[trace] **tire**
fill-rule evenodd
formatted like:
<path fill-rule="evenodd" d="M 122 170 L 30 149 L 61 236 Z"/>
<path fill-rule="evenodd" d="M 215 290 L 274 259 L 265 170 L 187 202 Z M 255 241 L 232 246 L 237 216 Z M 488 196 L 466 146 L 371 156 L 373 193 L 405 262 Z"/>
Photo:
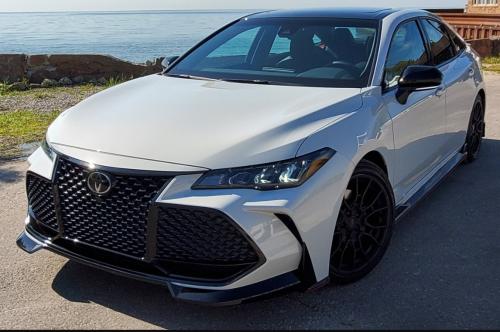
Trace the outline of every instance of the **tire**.
<path fill-rule="evenodd" d="M 485 132 L 485 124 L 484 119 L 485 115 L 485 111 L 482 99 L 478 94 L 474 103 L 469 122 L 465 145 L 463 150 L 466 156 L 465 162 L 470 163 L 475 161 L 478 157 Z"/>
<path fill-rule="evenodd" d="M 351 283 L 360 279 L 372 271 L 381 260 L 389 245 L 392 235 L 394 223 L 394 198 L 391 186 L 385 173 L 378 165 L 364 160 L 359 163 L 350 180 L 343 200 L 334 234 L 330 256 L 330 278 L 332 282 L 342 284 Z"/>

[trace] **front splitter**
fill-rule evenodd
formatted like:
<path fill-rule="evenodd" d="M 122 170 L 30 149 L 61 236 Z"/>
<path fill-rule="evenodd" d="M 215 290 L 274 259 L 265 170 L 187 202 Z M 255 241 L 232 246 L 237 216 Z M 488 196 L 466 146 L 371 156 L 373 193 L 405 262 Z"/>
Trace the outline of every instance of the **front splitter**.
<path fill-rule="evenodd" d="M 205 289 L 185 286 L 187 281 L 154 275 L 144 273 L 115 266 L 75 253 L 55 244 L 32 228 L 28 224 L 25 229 L 19 236 L 16 242 L 19 247 L 24 251 L 31 254 L 36 252 L 42 249 L 46 249 L 57 254 L 86 265 L 96 268 L 118 275 L 168 287 L 171 294 L 175 299 L 201 304 L 212 305 L 235 305 L 248 300 L 275 292 L 299 284 L 300 280 L 295 272 L 290 272 L 250 285 L 238 288 L 222 290 Z"/>

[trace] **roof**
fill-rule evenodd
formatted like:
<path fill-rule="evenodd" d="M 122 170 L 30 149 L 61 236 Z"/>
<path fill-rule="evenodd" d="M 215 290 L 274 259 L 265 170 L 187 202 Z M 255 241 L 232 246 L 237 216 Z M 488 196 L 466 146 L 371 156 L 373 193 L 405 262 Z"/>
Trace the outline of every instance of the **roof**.
<path fill-rule="evenodd" d="M 346 8 L 340 7 L 338 8 L 326 8 L 279 10 L 268 11 L 251 15 L 251 18 L 337 18 L 360 19 L 381 19 L 397 11 L 396 9 L 388 8 L 366 8 L 360 7 Z"/>

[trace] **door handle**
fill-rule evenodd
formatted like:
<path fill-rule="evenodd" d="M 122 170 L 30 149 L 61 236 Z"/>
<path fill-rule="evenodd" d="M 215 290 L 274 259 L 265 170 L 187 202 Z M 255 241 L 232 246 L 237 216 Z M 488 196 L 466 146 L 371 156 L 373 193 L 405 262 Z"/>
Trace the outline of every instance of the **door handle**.
<path fill-rule="evenodd" d="M 439 97 L 443 96 L 446 92 L 446 87 L 444 86 L 440 86 L 436 88 L 435 95 Z"/>

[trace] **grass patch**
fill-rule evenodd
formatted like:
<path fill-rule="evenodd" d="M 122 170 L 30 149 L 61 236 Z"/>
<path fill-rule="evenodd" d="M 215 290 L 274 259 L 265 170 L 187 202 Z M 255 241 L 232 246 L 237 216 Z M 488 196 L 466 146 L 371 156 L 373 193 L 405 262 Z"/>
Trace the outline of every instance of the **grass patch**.
<path fill-rule="evenodd" d="M 60 113 L 59 111 L 45 112 L 36 112 L 28 110 L 21 110 L 17 111 L 0 113 L 0 159 L 6 159 L 19 157 L 21 152 L 20 145 L 27 143 L 37 142 L 42 140 L 49 125 Z"/>
<path fill-rule="evenodd" d="M 111 78 L 107 80 L 106 84 L 104 86 L 105 88 L 109 88 L 122 83 L 126 81 L 128 81 L 122 77 L 111 77 Z"/>
<path fill-rule="evenodd" d="M 45 99 L 51 98 L 55 98 L 56 97 L 52 94 L 46 91 L 41 90 L 43 89 L 38 89 L 37 91 L 33 90 L 33 94 L 34 98 L 42 100 Z"/>
<path fill-rule="evenodd" d="M 0 96 L 1 96 L 5 95 L 9 93 L 8 90 L 8 84 L 6 83 L 0 83 Z"/>
<path fill-rule="evenodd" d="M 487 71 L 500 73 L 500 56 L 495 56 L 497 57 L 487 57 L 483 59 L 482 60 L 482 64 L 483 70 Z"/>
<path fill-rule="evenodd" d="M 483 64 L 499 64 L 500 66 L 500 56 L 496 56 L 498 57 L 487 57 L 482 60 Z"/>

